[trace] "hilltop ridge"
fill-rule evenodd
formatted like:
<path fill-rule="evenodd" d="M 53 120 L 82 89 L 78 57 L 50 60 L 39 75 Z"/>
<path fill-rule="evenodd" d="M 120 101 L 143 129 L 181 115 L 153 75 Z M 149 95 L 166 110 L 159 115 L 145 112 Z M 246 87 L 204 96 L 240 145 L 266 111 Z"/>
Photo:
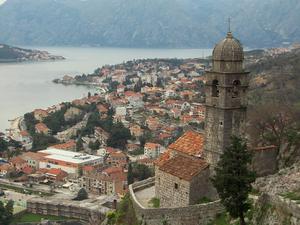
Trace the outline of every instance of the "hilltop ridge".
<path fill-rule="evenodd" d="M 227 18 L 232 16 L 232 29 L 236 36 L 240 38 L 247 47 L 262 47 L 279 46 L 286 42 L 299 42 L 300 30 L 297 23 L 300 19 L 300 2 L 296 0 L 288 0 L 283 3 L 279 0 L 268 1 L 250 0 L 235 1 L 231 0 L 150 0 L 90 0 L 86 1 L 72 0 L 62 0 L 58 1 L 48 0 L 39 1 L 33 0 L 10 0 L 0 6 L 0 42 L 22 45 L 51 45 L 131 47 L 196 48 L 212 47 L 223 35 L 228 30 Z"/>

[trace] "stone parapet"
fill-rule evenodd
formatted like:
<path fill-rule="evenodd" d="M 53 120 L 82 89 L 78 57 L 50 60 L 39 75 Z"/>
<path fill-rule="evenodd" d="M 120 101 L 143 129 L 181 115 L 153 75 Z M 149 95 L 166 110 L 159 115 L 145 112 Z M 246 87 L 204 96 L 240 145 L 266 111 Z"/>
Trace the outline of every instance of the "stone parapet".
<path fill-rule="evenodd" d="M 145 208 L 137 199 L 135 192 L 150 187 L 154 185 L 154 177 L 140 182 L 137 182 L 129 186 L 129 190 L 130 194 L 136 214 L 139 220 L 145 221 L 149 225 L 153 225 L 162 224 L 163 221 L 167 221 L 168 224 L 177 225 L 205 225 L 215 218 L 217 214 L 224 212 L 224 208 L 219 201 L 203 204 L 193 205 L 185 207 L 171 208 Z"/>

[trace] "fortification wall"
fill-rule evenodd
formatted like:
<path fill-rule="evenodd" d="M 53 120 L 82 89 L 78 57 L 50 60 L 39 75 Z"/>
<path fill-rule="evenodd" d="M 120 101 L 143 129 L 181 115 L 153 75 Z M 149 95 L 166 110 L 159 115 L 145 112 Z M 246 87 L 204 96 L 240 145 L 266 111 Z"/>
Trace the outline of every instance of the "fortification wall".
<path fill-rule="evenodd" d="M 98 209 L 86 207 L 77 206 L 68 204 L 63 202 L 57 202 L 41 200 L 37 198 L 34 198 L 27 201 L 27 211 L 33 213 L 37 214 L 48 215 L 61 216 L 69 218 L 76 219 L 83 221 L 88 221 L 92 218 L 99 220 L 97 221 L 102 221 L 105 219 L 106 213 L 107 210 L 103 209 L 102 211 Z"/>
<path fill-rule="evenodd" d="M 194 205 L 186 207 L 170 208 L 146 208 L 141 205 L 138 201 L 136 197 L 135 192 L 154 185 L 154 178 L 150 178 L 150 179 L 139 182 L 132 184 L 129 188 L 130 194 L 136 214 L 139 220 L 145 221 L 149 225 L 158 225 L 165 221 L 169 224 L 176 225 L 206 225 L 215 218 L 217 214 L 224 212 L 223 206 L 217 201 L 205 204 Z"/>

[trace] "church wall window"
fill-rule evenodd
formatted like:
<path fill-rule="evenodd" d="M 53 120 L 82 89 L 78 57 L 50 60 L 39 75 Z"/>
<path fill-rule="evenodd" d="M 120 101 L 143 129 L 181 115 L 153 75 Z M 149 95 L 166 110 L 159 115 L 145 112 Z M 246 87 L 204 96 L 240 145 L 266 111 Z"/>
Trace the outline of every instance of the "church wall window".
<path fill-rule="evenodd" d="M 218 80 L 213 80 L 212 85 L 212 97 L 219 97 L 219 91 L 218 87 L 219 83 Z"/>
<path fill-rule="evenodd" d="M 232 98 L 238 98 L 240 94 L 239 92 L 240 90 L 240 86 L 241 84 L 239 80 L 234 80 L 233 83 Z"/>
<path fill-rule="evenodd" d="M 175 183 L 174 186 L 174 187 L 177 191 L 178 187 L 178 183 Z"/>

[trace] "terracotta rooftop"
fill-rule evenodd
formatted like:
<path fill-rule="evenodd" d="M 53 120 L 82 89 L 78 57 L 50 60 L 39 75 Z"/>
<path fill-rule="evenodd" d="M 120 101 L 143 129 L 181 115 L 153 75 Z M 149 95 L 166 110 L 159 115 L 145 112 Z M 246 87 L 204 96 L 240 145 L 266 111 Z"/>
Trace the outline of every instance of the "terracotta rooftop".
<path fill-rule="evenodd" d="M 53 168 L 49 170 L 48 169 L 47 174 L 48 174 L 52 175 L 57 176 L 61 174 L 65 175 L 66 177 L 67 173 L 66 172 L 60 169 L 54 168 Z"/>
<path fill-rule="evenodd" d="M 26 152 L 22 154 L 21 157 L 22 158 L 24 159 L 28 157 L 29 158 L 33 159 L 34 160 L 40 160 L 44 158 L 44 157 L 48 155 L 49 154 L 37 152 Z"/>
<path fill-rule="evenodd" d="M 28 132 L 26 130 L 22 130 L 20 133 L 21 136 L 26 137 L 30 136 Z"/>
<path fill-rule="evenodd" d="M 201 155 L 203 151 L 204 139 L 204 135 L 194 131 L 187 131 L 179 138 L 173 143 L 170 145 L 169 145 L 168 149 L 169 149 L 179 152 L 189 155 L 195 156 L 199 156 Z"/>
<path fill-rule="evenodd" d="M 22 169 L 22 172 L 28 175 L 33 173 L 34 171 L 34 169 L 29 166 L 26 166 L 26 167 Z"/>
<path fill-rule="evenodd" d="M 105 173 L 109 175 L 116 173 L 118 173 L 123 172 L 123 168 L 119 167 L 110 167 L 102 171 L 102 173 Z"/>
<path fill-rule="evenodd" d="M 126 155 L 121 151 L 117 151 L 115 152 L 110 152 L 109 155 L 114 158 L 126 158 Z"/>
<path fill-rule="evenodd" d="M 166 162 L 170 159 L 172 150 L 171 149 L 167 149 L 166 151 L 159 156 L 159 158 L 154 161 L 154 164 L 159 167 L 160 167 Z"/>
<path fill-rule="evenodd" d="M 58 144 L 51 146 L 51 148 L 53 148 L 65 150 L 71 149 L 76 147 L 76 142 L 74 140 L 70 140 L 70 141 L 64 143 Z"/>
<path fill-rule="evenodd" d="M 25 160 L 18 156 L 17 156 L 15 157 L 14 157 L 10 159 L 10 163 L 15 164 L 23 164 L 27 163 Z"/>
<path fill-rule="evenodd" d="M 47 124 L 42 123 L 38 123 L 35 125 L 35 129 L 39 131 L 43 131 L 41 132 L 45 131 L 48 131 L 50 129 L 45 125 Z"/>
<path fill-rule="evenodd" d="M 149 142 L 145 143 L 144 147 L 148 149 L 155 150 L 160 147 L 161 147 L 161 145 L 157 143 L 154 143 Z"/>
<path fill-rule="evenodd" d="M 180 155 L 177 155 L 169 160 L 162 166 L 159 169 L 164 172 L 172 175 L 184 180 L 188 181 L 192 180 L 192 178 L 198 174 L 203 170 L 208 167 L 208 163 L 201 159 L 196 158 L 192 158 Z"/>

